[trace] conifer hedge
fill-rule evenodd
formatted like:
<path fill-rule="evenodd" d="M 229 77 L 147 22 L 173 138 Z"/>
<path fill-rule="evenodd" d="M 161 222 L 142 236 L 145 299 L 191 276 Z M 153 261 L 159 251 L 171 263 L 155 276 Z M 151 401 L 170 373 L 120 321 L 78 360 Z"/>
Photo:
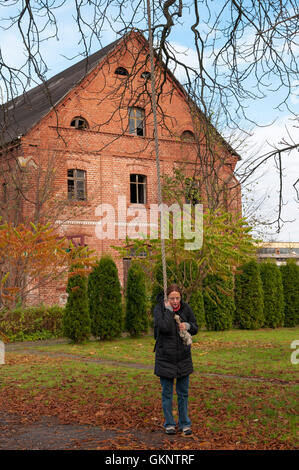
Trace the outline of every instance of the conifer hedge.
<path fill-rule="evenodd" d="M 95 337 L 99 336 L 98 331 L 99 327 L 98 324 L 100 321 L 100 306 L 99 293 L 100 277 L 101 269 L 99 261 L 97 261 L 93 268 L 88 277 L 88 288 L 87 290 L 88 294 L 89 310 L 91 321 L 91 332 Z"/>
<path fill-rule="evenodd" d="M 167 273 L 167 280 L 168 286 L 172 284 L 178 284 L 183 291 L 188 289 L 195 278 L 198 269 L 197 264 L 189 260 L 186 260 L 180 263 L 177 268 L 173 260 L 167 259 L 166 263 Z M 205 327 L 204 302 L 201 287 L 199 286 L 190 294 L 189 304 L 193 311 L 199 328 Z M 154 277 L 155 279 L 152 291 L 152 296 L 151 301 L 153 310 L 156 304 L 157 295 L 163 291 L 163 280 L 162 263 L 160 260 L 156 265 L 154 271 Z"/>
<path fill-rule="evenodd" d="M 125 329 L 129 332 L 131 336 L 137 336 L 148 331 L 149 323 L 147 313 L 147 304 L 146 287 L 145 274 L 140 264 L 133 262 L 128 271 L 126 294 L 126 310 Z"/>
<path fill-rule="evenodd" d="M 156 304 L 158 294 L 163 293 L 163 276 L 162 261 L 158 261 L 155 265 L 154 270 L 154 281 L 152 289 L 151 302 L 152 313 Z M 170 259 L 166 260 L 167 281 L 168 285 L 170 285 L 177 282 L 177 276 L 176 272 L 175 263 Z"/>
<path fill-rule="evenodd" d="M 90 320 L 88 304 L 87 289 L 87 280 L 84 275 L 76 274 L 69 277 L 67 288 L 68 297 L 63 318 L 63 334 L 77 344 L 88 339 L 91 333 L 90 326 Z"/>
<path fill-rule="evenodd" d="M 232 328 L 235 310 L 233 286 L 233 277 L 231 276 L 225 280 L 220 277 L 221 276 L 209 274 L 204 281 L 204 290 L 203 292 L 205 317 L 206 325 L 208 330 L 221 331 Z"/>
<path fill-rule="evenodd" d="M 256 329 L 260 328 L 264 325 L 263 294 L 263 288 L 260 273 L 259 264 L 254 260 L 242 265 L 235 277 L 235 307 L 236 305 L 235 321 L 237 326 L 242 329 Z"/>
<path fill-rule="evenodd" d="M 275 328 L 283 326 L 284 322 L 284 300 L 282 278 L 280 270 L 276 263 L 271 261 L 267 262 L 260 263 L 260 272 L 263 286 L 264 300 L 264 314 L 265 320 L 264 327 Z"/>
<path fill-rule="evenodd" d="M 281 265 L 280 269 L 282 276 L 283 289 L 285 305 L 284 313 L 285 315 L 284 322 L 284 326 L 289 327 L 293 327 L 299 325 L 299 266 L 296 265 L 296 261 L 292 259 L 288 259 L 286 265 Z"/>
<path fill-rule="evenodd" d="M 201 285 L 198 282 L 198 266 L 194 260 L 187 259 L 180 263 L 177 275 L 178 283 L 182 288 L 185 293 L 188 292 L 189 298 L 188 302 L 192 309 L 196 319 L 199 329 L 206 325 L 204 307 L 204 302 Z"/>
<path fill-rule="evenodd" d="M 191 307 L 195 316 L 199 329 L 203 328 L 206 324 L 205 316 L 204 303 L 203 295 L 200 287 L 198 290 L 192 293 L 189 300 L 189 304 Z"/>
<path fill-rule="evenodd" d="M 121 288 L 116 265 L 110 256 L 103 256 L 89 275 L 88 286 L 88 294 L 91 322 L 91 331 L 94 336 L 103 339 L 111 339 L 121 335 L 123 328 L 123 320 L 122 305 Z"/>

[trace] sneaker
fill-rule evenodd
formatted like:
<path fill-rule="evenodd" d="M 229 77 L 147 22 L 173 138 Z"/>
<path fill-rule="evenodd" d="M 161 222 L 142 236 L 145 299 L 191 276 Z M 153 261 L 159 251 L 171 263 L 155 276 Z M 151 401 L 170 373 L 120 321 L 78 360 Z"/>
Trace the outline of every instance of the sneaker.
<path fill-rule="evenodd" d="M 192 434 L 192 431 L 190 427 L 187 427 L 183 429 L 182 432 L 184 436 L 188 436 Z"/>
<path fill-rule="evenodd" d="M 165 430 L 166 434 L 171 435 L 177 434 L 176 433 L 176 431 L 174 426 L 168 426 Z"/>

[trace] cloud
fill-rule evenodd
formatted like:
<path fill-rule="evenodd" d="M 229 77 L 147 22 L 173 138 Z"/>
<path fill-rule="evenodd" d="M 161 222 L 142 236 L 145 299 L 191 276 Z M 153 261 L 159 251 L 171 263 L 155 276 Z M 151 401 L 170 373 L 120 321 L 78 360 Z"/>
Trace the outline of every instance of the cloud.
<path fill-rule="evenodd" d="M 0 30 L 0 46 L 3 59 L 3 63 L 11 67 L 17 68 L 21 67 L 26 59 L 24 54 L 25 49 L 24 45 L 20 37 L 16 32 L 12 31 L 6 31 L 4 32 Z"/>
<path fill-rule="evenodd" d="M 187 82 L 187 77 L 185 67 L 189 67 L 190 69 L 199 70 L 198 61 L 198 57 L 196 51 L 181 44 L 173 42 L 171 42 L 170 47 L 170 56 L 174 56 L 176 60 L 184 65 L 177 64 L 172 59 L 169 61 L 168 68 L 172 71 L 179 82 L 183 84 Z"/>
<path fill-rule="evenodd" d="M 283 199 L 282 218 L 285 221 L 294 221 L 291 223 L 285 223 L 280 233 L 275 236 L 276 239 L 282 241 L 299 241 L 299 202 L 296 198 L 296 192 L 293 185 L 299 178 L 299 154 L 298 150 L 292 150 L 281 154 L 282 168 Z M 283 140 L 292 143 L 292 141 L 299 143 L 299 128 L 297 127 L 293 116 L 288 115 L 281 118 L 271 126 L 263 128 L 258 127 L 253 130 L 253 135 L 248 141 L 248 151 L 242 154 L 243 160 L 239 165 L 239 167 L 251 159 L 264 155 L 274 150 L 274 147 L 283 148 Z M 257 201 L 266 196 L 266 198 L 259 211 L 261 218 L 275 220 L 278 213 L 280 178 L 280 174 L 273 157 L 269 161 L 256 170 L 251 178 L 251 181 L 256 180 L 258 183 L 253 185 L 253 197 Z M 299 190 L 299 183 L 296 188 Z"/>

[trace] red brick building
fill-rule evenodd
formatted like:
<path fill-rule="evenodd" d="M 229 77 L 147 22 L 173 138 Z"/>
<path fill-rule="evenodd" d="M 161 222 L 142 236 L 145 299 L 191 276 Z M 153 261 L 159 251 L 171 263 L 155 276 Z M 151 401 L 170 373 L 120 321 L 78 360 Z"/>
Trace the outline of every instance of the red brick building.
<path fill-rule="evenodd" d="M 100 256 L 109 253 L 116 259 L 121 282 L 123 278 L 124 262 L 118 259 L 111 245 L 122 243 L 125 227 L 122 221 L 115 220 L 115 239 L 99 239 L 96 234 L 97 224 L 101 218 L 97 208 L 106 203 L 118 209 L 119 197 L 126 198 L 126 206 L 137 207 L 141 204 L 149 210 L 150 204 L 157 203 L 157 182 L 151 106 L 149 62 L 147 42 L 139 32 L 132 32 L 53 77 L 44 84 L 37 87 L 4 106 L 2 112 L 2 176 L 2 213 L 4 218 L 21 221 L 27 218 L 37 221 L 49 220 L 58 224 L 59 234 L 72 238 L 75 243 L 86 244 Z M 158 124 L 161 174 L 172 174 L 174 168 L 181 165 L 190 176 L 198 160 L 198 149 L 195 136 L 202 131 L 195 128 L 190 103 L 184 90 L 171 73 L 161 64 L 157 68 L 158 81 L 164 87 L 158 97 Z M 217 133 L 215 154 L 219 154 L 218 178 L 227 185 L 225 204 L 229 192 L 229 210 L 241 211 L 241 198 L 239 186 L 234 176 L 234 169 L 239 157 Z M 35 301 L 64 303 L 65 286 L 54 285 L 37 294 Z M 9 202 L 16 190 L 9 189 L 9 175 L 12 169 L 18 173 L 22 196 L 13 207 Z M 13 167 L 12 161 L 17 162 L 17 168 Z M 230 189 L 232 182 L 235 189 Z"/>

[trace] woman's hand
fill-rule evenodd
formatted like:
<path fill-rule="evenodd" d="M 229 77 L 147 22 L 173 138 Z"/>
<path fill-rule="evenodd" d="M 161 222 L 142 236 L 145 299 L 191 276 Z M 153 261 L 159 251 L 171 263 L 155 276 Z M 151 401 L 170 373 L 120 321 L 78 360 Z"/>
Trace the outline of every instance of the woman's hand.
<path fill-rule="evenodd" d="M 186 330 L 187 328 L 186 329 L 186 325 L 183 321 L 183 323 L 180 323 L 179 326 L 180 330 Z"/>
<path fill-rule="evenodd" d="M 165 308 L 172 312 L 173 312 L 173 308 L 170 302 L 169 301 L 165 301 L 164 306 L 165 304 Z"/>

